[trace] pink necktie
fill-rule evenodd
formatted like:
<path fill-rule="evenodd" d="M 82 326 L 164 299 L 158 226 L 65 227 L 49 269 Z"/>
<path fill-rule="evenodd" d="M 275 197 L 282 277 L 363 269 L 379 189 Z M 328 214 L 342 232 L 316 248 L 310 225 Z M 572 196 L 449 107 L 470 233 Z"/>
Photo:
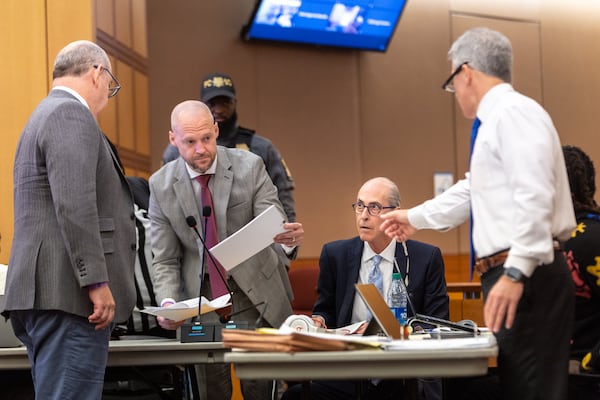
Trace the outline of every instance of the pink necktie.
<path fill-rule="evenodd" d="M 215 216 L 215 213 L 212 195 L 208 186 L 208 183 L 212 175 L 208 174 L 204 175 L 201 175 L 196 178 L 201 186 L 201 199 L 202 207 L 210 206 L 211 210 L 210 216 L 206 218 L 205 235 L 204 239 L 207 250 L 218 244 L 218 239 Z M 219 274 L 220 271 L 224 279 L 227 279 L 227 273 L 217 260 L 216 266 L 212 261 L 212 257 L 208 256 L 206 259 L 213 298 L 213 299 L 228 293 L 228 289 Z"/>

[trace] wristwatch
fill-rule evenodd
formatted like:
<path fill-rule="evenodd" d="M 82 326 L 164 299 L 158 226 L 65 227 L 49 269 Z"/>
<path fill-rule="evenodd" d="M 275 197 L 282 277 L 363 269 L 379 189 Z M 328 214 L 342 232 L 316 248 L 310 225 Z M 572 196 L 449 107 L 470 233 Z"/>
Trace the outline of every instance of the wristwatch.
<path fill-rule="evenodd" d="M 508 277 L 511 281 L 524 283 L 528 278 L 518 269 L 514 267 L 506 267 L 508 268 L 504 268 L 504 275 Z"/>

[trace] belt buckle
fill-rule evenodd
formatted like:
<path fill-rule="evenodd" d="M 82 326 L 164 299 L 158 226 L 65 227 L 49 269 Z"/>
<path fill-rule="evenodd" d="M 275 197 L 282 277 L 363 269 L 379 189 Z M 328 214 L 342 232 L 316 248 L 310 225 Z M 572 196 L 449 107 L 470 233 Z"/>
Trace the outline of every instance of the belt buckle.
<path fill-rule="evenodd" d="M 475 265 L 475 269 L 477 272 L 479 276 L 481 276 L 490 269 L 489 262 L 489 258 L 485 257 L 486 258 L 481 258 L 476 261 Z"/>

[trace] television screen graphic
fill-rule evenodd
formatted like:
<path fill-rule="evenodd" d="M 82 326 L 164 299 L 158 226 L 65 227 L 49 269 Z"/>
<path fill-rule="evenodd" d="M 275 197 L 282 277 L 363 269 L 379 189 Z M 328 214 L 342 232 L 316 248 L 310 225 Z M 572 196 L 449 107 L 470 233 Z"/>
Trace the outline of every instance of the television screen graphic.
<path fill-rule="evenodd" d="M 245 40 L 267 40 L 337 47 L 385 52 L 406 4 L 406 0 L 261 0 L 257 4 L 248 25 L 244 28 L 242 35 Z"/>

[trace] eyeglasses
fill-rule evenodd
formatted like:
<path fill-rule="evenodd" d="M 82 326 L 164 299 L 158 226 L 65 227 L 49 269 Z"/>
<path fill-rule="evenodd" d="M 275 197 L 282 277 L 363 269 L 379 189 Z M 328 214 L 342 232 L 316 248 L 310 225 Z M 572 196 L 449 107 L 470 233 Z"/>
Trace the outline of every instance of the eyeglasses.
<path fill-rule="evenodd" d="M 459 65 L 443 84 L 442 89 L 453 94 L 455 91 L 453 80 L 462 70 L 462 66 L 468 65 L 469 62 L 463 62 L 463 63 Z"/>
<path fill-rule="evenodd" d="M 108 89 L 109 93 L 108 98 L 111 98 L 115 96 L 121 88 L 120 84 L 116 78 L 110 71 L 110 70 L 103 66 L 99 65 L 93 65 L 94 69 L 102 68 L 102 72 L 103 71 L 107 72 L 111 79 L 112 79 L 111 84 Z"/>
<path fill-rule="evenodd" d="M 352 206 L 356 214 L 362 214 L 365 209 L 367 209 L 368 215 L 375 216 L 380 215 L 383 210 L 388 209 L 395 209 L 395 206 L 382 206 L 381 204 L 374 202 L 368 204 L 364 204 L 361 200 L 360 202 L 353 203 Z"/>

